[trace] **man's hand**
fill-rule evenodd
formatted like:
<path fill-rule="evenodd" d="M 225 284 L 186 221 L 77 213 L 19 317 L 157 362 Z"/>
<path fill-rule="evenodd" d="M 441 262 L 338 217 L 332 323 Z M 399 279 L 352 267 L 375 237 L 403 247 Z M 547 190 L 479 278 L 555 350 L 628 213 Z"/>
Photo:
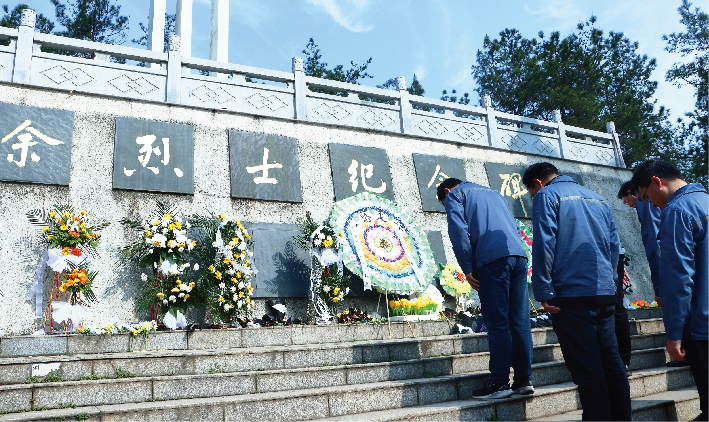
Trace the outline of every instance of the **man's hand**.
<path fill-rule="evenodd" d="M 681 340 L 667 340 L 666 349 L 668 353 L 674 360 L 681 361 L 685 360 L 685 349 L 681 347 Z"/>
<path fill-rule="evenodd" d="M 541 303 L 545 310 L 550 313 L 558 313 L 561 309 L 555 306 L 551 305 L 549 305 L 547 301 L 542 301 Z"/>
<path fill-rule="evenodd" d="M 655 296 L 655 300 L 660 308 L 662 308 L 662 302 L 660 297 L 659 296 Z"/>
<path fill-rule="evenodd" d="M 480 285 L 478 280 L 474 278 L 472 273 L 468 273 L 470 274 L 466 274 L 466 279 L 471 286 L 472 290 L 479 291 Z"/>
<path fill-rule="evenodd" d="M 630 278 L 628 272 L 626 271 L 628 270 L 624 268 L 623 285 L 624 286 L 628 286 L 630 282 Z"/>

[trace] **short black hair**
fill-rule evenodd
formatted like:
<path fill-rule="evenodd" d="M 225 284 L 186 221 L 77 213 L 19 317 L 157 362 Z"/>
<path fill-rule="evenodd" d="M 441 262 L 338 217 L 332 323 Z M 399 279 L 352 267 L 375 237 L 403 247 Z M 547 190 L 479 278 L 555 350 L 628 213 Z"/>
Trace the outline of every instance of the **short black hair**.
<path fill-rule="evenodd" d="M 523 184 L 528 188 L 533 187 L 533 179 L 545 180 L 551 176 L 558 175 L 558 170 L 555 166 L 550 163 L 546 162 L 540 162 L 542 163 L 537 163 L 530 166 L 526 169 L 522 178 Z"/>
<path fill-rule="evenodd" d="M 448 178 L 439 184 L 437 188 L 437 198 L 442 203 L 446 196 L 446 194 L 444 191 L 445 188 L 451 189 L 463 182 L 459 179 L 455 178 Z"/>
<path fill-rule="evenodd" d="M 618 199 L 622 199 L 626 196 L 630 194 L 636 195 L 636 188 L 632 180 L 624 182 L 619 190 L 618 195 L 617 194 Z"/>
<path fill-rule="evenodd" d="M 640 165 L 635 171 L 632 178 L 632 181 L 636 187 L 641 187 L 646 188 L 650 185 L 652 177 L 656 177 L 671 181 L 678 180 L 683 180 L 682 176 L 678 169 L 668 163 L 661 160 L 655 159 L 646 162 Z"/>

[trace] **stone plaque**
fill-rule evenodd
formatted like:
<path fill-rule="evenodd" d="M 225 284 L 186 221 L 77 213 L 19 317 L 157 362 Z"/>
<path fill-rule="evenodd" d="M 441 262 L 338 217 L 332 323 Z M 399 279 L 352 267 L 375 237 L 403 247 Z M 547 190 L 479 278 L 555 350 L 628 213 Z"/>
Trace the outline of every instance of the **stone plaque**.
<path fill-rule="evenodd" d="M 289 202 L 302 202 L 300 175 L 296 139 L 283 136 L 244 131 L 230 130 L 229 137 L 231 192 L 232 197 Z"/>
<path fill-rule="evenodd" d="M 441 263 L 446 264 L 447 262 L 444 246 L 442 234 L 440 231 L 426 231 L 427 238 L 431 247 L 436 264 Z"/>
<path fill-rule="evenodd" d="M 57 110 L 9 104 L 0 104 L 0 180 L 28 182 L 47 184 L 69 185 L 74 114 L 70 111 Z"/>
<path fill-rule="evenodd" d="M 394 201 L 394 196 L 389 165 L 388 156 L 385 150 L 377 148 L 355 146 L 331 143 L 329 149 L 335 196 L 335 200 L 340 200 L 364 191 L 368 191 Z"/>
<path fill-rule="evenodd" d="M 170 123 L 118 117 L 116 123 L 113 181 L 113 188 L 189 194 L 194 194 L 194 140 L 194 130 L 192 125 Z"/>
<path fill-rule="evenodd" d="M 419 154 L 413 154 L 413 157 L 422 205 L 422 209 L 426 211 L 445 212 L 445 208 L 438 200 L 436 194 L 437 186 L 446 179 L 451 177 L 466 181 L 463 159 L 459 159 Z"/>
<path fill-rule="evenodd" d="M 491 188 L 496 190 L 502 194 L 510 205 L 511 210 L 514 217 L 519 218 L 532 219 L 532 197 L 522 182 L 522 176 L 527 167 L 525 166 L 515 166 L 492 163 L 485 163 L 486 170 Z M 580 175 L 574 174 L 563 174 L 570 176 L 578 183 L 583 185 L 583 179 Z"/>
<path fill-rule="evenodd" d="M 299 226 L 291 224 L 256 223 L 245 224 L 256 241 L 254 245 L 254 264 L 259 272 L 255 277 L 254 289 L 254 297 L 264 298 L 283 297 L 307 297 L 310 284 L 309 278 L 310 270 L 308 252 L 297 248 L 293 244 L 292 237 L 300 234 Z"/>

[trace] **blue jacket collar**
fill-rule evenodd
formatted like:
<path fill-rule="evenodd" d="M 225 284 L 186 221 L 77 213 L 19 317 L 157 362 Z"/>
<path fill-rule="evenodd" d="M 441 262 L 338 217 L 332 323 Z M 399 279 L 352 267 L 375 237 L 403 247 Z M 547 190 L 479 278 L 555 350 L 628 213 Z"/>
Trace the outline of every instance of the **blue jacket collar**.
<path fill-rule="evenodd" d="M 556 183 L 563 182 L 568 182 L 577 183 L 569 176 L 560 175 L 548 182 L 546 186 Z"/>
<path fill-rule="evenodd" d="M 666 206 L 677 200 L 682 196 L 691 193 L 702 192 L 706 193 L 707 192 L 703 185 L 696 183 L 691 183 L 683 186 L 673 193 L 669 199 Z"/>

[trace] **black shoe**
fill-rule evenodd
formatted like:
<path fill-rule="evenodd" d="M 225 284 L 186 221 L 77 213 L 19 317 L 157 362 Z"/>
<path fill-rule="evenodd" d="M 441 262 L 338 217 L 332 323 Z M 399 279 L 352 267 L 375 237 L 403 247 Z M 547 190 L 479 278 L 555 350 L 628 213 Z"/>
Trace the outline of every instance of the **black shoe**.
<path fill-rule="evenodd" d="M 472 397 L 476 399 L 497 399 L 509 397 L 513 394 L 508 382 L 497 384 L 492 381 L 493 380 L 488 380 L 484 387 L 473 392 Z"/>
<path fill-rule="evenodd" d="M 629 378 L 632 374 L 632 373 L 629 368 L 629 365 L 625 365 L 626 371 L 627 378 L 628 376 Z"/>
<path fill-rule="evenodd" d="M 514 394 L 525 395 L 530 395 L 534 393 L 534 388 L 532 385 L 531 380 L 527 380 L 523 381 L 514 381 L 511 388 Z"/>
<path fill-rule="evenodd" d="M 666 366 L 671 367 L 678 367 L 689 366 L 689 362 L 686 360 L 681 361 L 673 360 L 666 364 Z"/>

